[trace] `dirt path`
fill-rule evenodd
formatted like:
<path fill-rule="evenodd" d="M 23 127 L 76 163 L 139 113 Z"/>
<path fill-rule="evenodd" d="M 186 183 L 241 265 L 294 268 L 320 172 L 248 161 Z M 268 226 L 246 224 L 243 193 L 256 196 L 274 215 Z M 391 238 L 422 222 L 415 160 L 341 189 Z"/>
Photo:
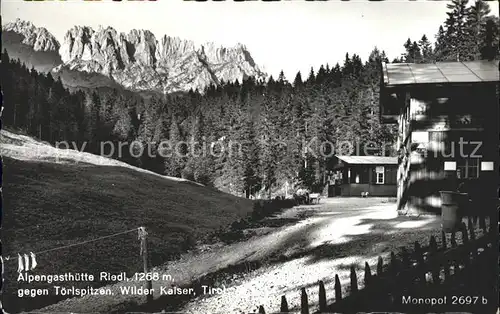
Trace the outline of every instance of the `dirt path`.
<path fill-rule="evenodd" d="M 385 203 L 380 199 L 351 199 L 332 199 L 318 207 L 305 209 L 311 216 L 294 225 L 276 231 L 263 238 L 257 238 L 252 241 L 257 247 L 253 250 L 255 256 L 261 258 L 272 252 L 285 255 L 282 263 L 268 266 L 246 274 L 230 283 L 220 295 L 200 296 L 178 310 L 187 313 L 248 313 L 252 311 L 258 312 L 258 306 L 263 305 L 267 312 L 278 312 L 282 295 L 286 295 L 290 308 L 298 309 L 300 302 L 300 289 L 305 286 L 308 290 L 310 304 L 317 304 L 318 297 L 317 284 L 318 280 L 324 280 L 328 298 L 332 299 L 334 274 L 338 273 L 342 283 L 348 281 L 350 264 L 356 264 L 361 270 L 366 260 L 375 268 L 379 254 L 385 258 L 394 250 L 401 246 L 411 245 L 416 239 L 426 244 L 431 234 L 439 235 L 439 221 L 435 218 L 410 219 L 396 216 L 395 203 Z"/>
<path fill-rule="evenodd" d="M 254 231 L 265 234 L 255 236 L 246 241 L 223 246 L 211 246 L 202 251 L 187 254 L 177 261 L 170 262 L 153 270 L 172 276 L 175 281 L 153 281 L 155 292 L 162 286 L 185 285 L 202 276 L 225 268 L 229 266 L 251 261 L 265 261 L 270 258 L 280 257 L 281 263 L 275 263 L 236 277 L 230 277 L 224 293 L 217 295 L 204 295 L 197 297 L 178 310 L 190 313 L 239 313 L 254 310 L 256 306 L 263 305 L 269 311 L 278 311 L 281 295 L 286 295 L 291 308 L 300 303 L 298 292 L 300 288 L 315 284 L 319 279 L 332 278 L 337 271 L 342 280 L 348 276 L 346 269 L 353 263 L 364 263 L 365 260 L 376 259 L 379 254 L 388 254 L 397 247 L 411 243 L 418 239 L 427 241 L 430 233 L 436 233 L 440 223 L 431 218 L 413 219 L 396 217 L 395 204 L 381 198 L 334 198 L 323 200 L 321 205 L 301 206 L 290 209 L 273 219 L 278 225 L 284 221 L 297 221 L 279 227 L 263 228 Z M 129 302 L 143 303 L 144 298 L 121 294 L 119 287 L 125 285 L 143 286 L 141 283 L 123 282 L 110 287 L 115 294 L 111 296 L 92 296 L 70 299 L 43 309 L 45 311 L 63 311 L 88 312 L 92 311 L 107 312 Z M 327 289 L 331 289 L 331 283 L 326 279 Z M 312 294 L 309 300 L 313 301 L 318 299 Z"/>

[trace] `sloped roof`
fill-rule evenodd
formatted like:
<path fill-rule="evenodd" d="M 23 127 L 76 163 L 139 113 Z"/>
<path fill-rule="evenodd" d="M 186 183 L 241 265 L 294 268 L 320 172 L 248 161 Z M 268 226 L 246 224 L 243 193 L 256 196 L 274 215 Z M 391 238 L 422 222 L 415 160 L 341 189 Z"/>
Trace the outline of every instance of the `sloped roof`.
<path fill-rule="evenodd" d="M 444 62 L 417 64 L 418 63 L 408 63 L 382 64 L 384 85 L 394 86 L 395 85 L 404 85 L 436 83 L 466 83 L 491 82 L 500 81 L 499 68 L 499 60 L 492 61 L 478 60 L 479 61 L 456 62 Z"/>
<path fill-rule="evenodd" d="M 397 165 L 398 163 L 397 157 L 374 156 L 341 156 L 337 155 L 336 157 L 340 160 L 344 161 L 345 163 L 352 164 L 386 164 Z"/>

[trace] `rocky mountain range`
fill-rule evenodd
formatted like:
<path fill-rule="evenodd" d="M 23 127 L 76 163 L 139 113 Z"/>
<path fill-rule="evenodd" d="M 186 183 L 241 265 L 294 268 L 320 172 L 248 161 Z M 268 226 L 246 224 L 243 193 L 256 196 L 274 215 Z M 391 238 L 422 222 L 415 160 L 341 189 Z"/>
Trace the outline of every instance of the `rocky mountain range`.
<path fill-rule="evenodd" d="M 58 52 L 60 45 L 56 38 L 46 29 L 42 27 L 35 27 L 32 23 L 20 20 L 17 20 L 13 23 L 9 23 L 2 26 L 2 50 L 6 49 L 12 59 L 19 59 L 29 67 L 35 67 L 38 71 L 45 72 L 51 71 L 54 67 L 60 65 L 62 62 Z"/>
<path fill-rule="evenodd" d="M 260 79 L 267 77 L 255 62 L 246 47 L 241 44 L 228 48 L 211 43 L 197 45 L 191 41 L 165 35 L 158 40 L 152 32 L 145 30 L 132 30 L 128 33 L 118 32 L 112 27 L 99 27 L 95 30 L 85 26 L 76 26 L 67 31 L 61 44 L 57 40 L 47 29 L 35 26 L 31 23 L 18 19 L 2 26 L 2 44 L 10 55 L 42 71 L 51 71 L 56 76 L 61 76 L 63 83 L 74 87 L 80 85 L 84 87 L 117 84 L 131 91 L 152 91 L 166 93 L 202 89 L 211 84 L 217 84 L 221 81 L 241 81 L 250 76 Z"/>

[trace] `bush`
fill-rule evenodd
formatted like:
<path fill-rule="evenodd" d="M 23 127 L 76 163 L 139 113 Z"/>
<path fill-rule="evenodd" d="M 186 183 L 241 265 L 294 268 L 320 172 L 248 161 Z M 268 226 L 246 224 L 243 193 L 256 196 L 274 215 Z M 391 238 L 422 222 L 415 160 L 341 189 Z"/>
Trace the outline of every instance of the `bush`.
<path fill-rule="evenodd" d="M 294 199 L 282 199 L 276 200 L 256 200 L 253 205 L 253 210 L 247 218 L 244 218 L 234 222 L 229 227 L 223 228 L 221 227 L 210 236 L 212 238 L 217 238 L 226 243 L 230 243 L 241 240 L 245 237 L 243 230 L 249 228 L 253 223 L 287 208 L 290 208 L 296 205 Z"/>
<path fill-rule="evenodd" d="M 230 230 L 219 235 L 219 239 L 225 243 L 228 244 L 235 242 L 244 238 L 244 235 L 243 230 Z"/>
<path fill-rule="evenodd" d="M 193 172 L 192 169 L 186 168 L 181 171 L 181 178 L 184 179 L 192 181 L 195 181 L 195 177 Z"/>
<path fill-rule="evenodd" d="M 294 200 L 287 199 L 283 200 L 279 199 L 273 199 L 275 200 L 258 201 L 254 203 L 254 208 L 251 215 L 251 219 L 254 221 L 264 218 L 280 211 L 284 209 L 293 207 L 295 204 Z"/>

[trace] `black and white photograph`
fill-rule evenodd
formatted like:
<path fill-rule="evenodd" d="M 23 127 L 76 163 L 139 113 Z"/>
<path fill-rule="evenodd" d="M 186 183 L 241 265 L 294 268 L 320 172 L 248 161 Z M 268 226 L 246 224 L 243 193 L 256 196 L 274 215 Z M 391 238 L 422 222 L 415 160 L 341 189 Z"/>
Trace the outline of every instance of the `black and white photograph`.
<path fill-rule="evenodd" d="M 76 0 L 2 0 L 1 5 L 1 121 L 0 128 L 1 182 L 1 310 L 5 313 L 182 313 L 195 314 L 300 313 L 443 313 L 498 314 L 500 175 L 500 34 L 499 1 L 476 0 L 422 1 L 304 1 Z"/>

